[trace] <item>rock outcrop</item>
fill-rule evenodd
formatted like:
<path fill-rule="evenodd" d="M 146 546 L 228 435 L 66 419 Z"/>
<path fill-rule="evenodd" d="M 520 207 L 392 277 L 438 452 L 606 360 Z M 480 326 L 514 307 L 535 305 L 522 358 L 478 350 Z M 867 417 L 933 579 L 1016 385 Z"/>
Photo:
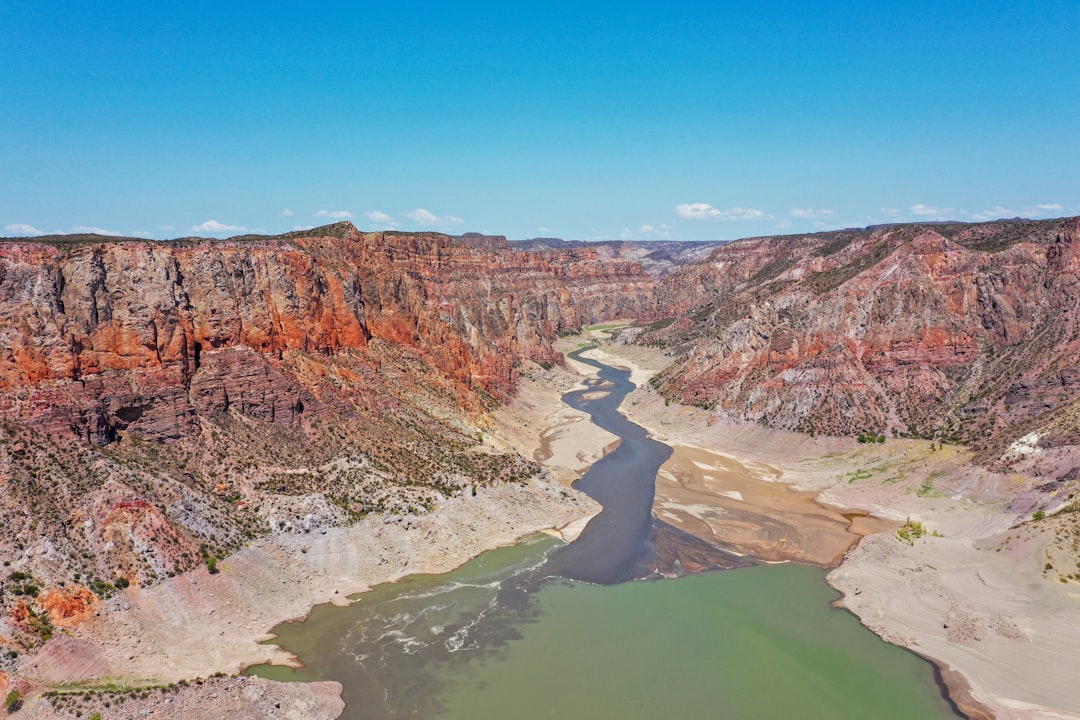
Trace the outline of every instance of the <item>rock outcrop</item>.
<path fill-rule="evenodd" d="M 875 431 L 959 440 L 982 450 L 984 461 L 1024 462 L 1037 471 L 1053 474 L 1072 466 L 1071 453 L 1079 429 L 1076 403 L 1080 396 L 1080 259 L 1080 218 L 1048 221 L 1005 221 L 977 224 L 903 225 L 809 235 L 742 240 L 719 248 L 704 262 L 680 270 L 658 285 L 658 304 L 673 316 L 642 331 L 639 341 L 677 347 L 683 355 L 662 377 L 661 390 L 685 403 L 711 407 L 766 424 L 811 433 L 846 434 Z"/>

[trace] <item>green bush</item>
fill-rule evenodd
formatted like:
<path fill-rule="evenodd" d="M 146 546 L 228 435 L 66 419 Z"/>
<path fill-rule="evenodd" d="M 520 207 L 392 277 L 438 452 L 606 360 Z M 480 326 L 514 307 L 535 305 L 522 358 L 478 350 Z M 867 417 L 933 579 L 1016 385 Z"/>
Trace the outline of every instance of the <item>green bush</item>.
<path fill-rule="evenodd" d="M 861 444 L 877 443 L 881 444 L 885 442 L 885 435 L 874 431 L 866 431 L 859 434 L 856 439 Z"/>
<path fill-rule="evenodd" d="M 926 533 L 925 527 L 921 522 L 911 520 L 910 516 L 897 532 L 897 536 L 902 540 L 914 545 L 915 540 L 923 537 Z"/>

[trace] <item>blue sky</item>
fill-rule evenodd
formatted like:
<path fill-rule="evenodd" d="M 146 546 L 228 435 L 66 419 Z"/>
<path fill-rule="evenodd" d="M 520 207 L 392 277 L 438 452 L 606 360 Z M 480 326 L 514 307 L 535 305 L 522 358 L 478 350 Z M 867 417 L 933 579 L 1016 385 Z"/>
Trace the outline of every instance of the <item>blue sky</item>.
<path fill-rule="evenodd" d="M 546 3 L 539 4 L 317 3 L 139 2 L 70 3 L 9 1 L 0 6 L 0 235 L 87 231 L 166 237 L 286 231 L 348 217 L 364 229 L 475 231 L 523 237 L 721 239 L 896 221 L 1080 214 L 1080 2 L 736 3 Z"/>

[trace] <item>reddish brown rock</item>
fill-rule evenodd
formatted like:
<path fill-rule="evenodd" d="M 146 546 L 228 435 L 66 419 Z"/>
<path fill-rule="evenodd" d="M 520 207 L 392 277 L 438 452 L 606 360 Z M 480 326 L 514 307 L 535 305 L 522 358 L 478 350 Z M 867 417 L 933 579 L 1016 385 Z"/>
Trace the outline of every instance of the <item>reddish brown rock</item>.
<path fill-rule="evenodd" d="M 1058 412 L 1080 397 L 1080 301 L 1079 218 L 1049 221 L 1007 221 L 979 224 L 910 225 L 739 241 L 716 250 L 706 262 L 679 271 L 658 285 L 659 303 L 681 312 L 678 321 L 646 333 L 642 341 L 678 345 L 687 351 L 664 377 L 663 390 L 688 403 L 705 405 L 771 425 L 805 431 L 853 435 L 866 430 L 953 437 L 999 453 L 1017 436 L 1034 431 L 1071 438 L 1073 421 Z"/>
<path fill-rule="evenodd" d="M 57 587 L 51 588 L 42 596 L 39 602 L 42 608 L 47 612 L 51 622 L 55 627 L 66 628 L 73 627 L 91 618 L 100 605 L 100 599 L 86 587 L 72 584 L 61 588 Z"/>
<path fill-rule="evenodd" d="M 595 249 L 537 252 L 510 251 L 504 241 L 466 242 L 433 233 L 360 233 L 348 223 L 275 238 L 160 242 L 134 240 L 80 243 L 63 239 L 0 244 L 0 415 L 104 445 L 123 431 L 150 439 L 175 439 L 198 431 L 197 416 L 234 408 L 244 414 L 281 423 L 295 423 L 313 394 L 283 371 L 283 358 L 290 350 L 319 358 L 363 350 L 373 338 L 419 350 L 434 370 L 457 382 L 462 397 L 476 388 L 505 399 L 514 388 L 516 364 L 524 357 L 543 362 L 559 360 L 549 341 L 555 333 L 603 319 L 649 315 L 651 282 L 636 263 L 598 260 Z"/>

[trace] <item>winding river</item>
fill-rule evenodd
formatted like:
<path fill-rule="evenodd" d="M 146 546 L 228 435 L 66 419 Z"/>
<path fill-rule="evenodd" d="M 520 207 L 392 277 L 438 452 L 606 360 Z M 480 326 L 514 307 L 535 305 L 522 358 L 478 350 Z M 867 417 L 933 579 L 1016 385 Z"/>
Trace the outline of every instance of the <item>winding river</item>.
<path fill-rule="evenodd" d="M 628 372 L 581 356 L 585 348 L 571 355 L 599 371 L 583 388 L 562 398 L 622 441 L 574 484 L 604 506 L 575 542 L 565 545 L 545 535 L 484 554 L 451 573 L 438 576 L 415 576 L 371 590 L 348 607 L 318 606 L 306 620 L 276 627 L 277 643 L 297 654 L 305 666 L 297 670 L 259 665 L 248 672 L 276 679 L 302 680 L 335 679 L 344 685 L 345 718 L 376 720 L 400 717 L 482 719 L 523 718 L 680 718 L 702 715 L 767 720 L 794 718 L 956 718 L 936 689 L 931 667 L 911 654 L 878 640 L 849 614 L 828 606 L 834 597 L 820 569 L 791 565 L 760 565 L 711 546 L 652 517 L 655 475 L 672 451 L 617 411 L 633 387 Z M 739 568 L 738 572 L 707 572 L 662 582 L 627 581 L 680 575 L 690 559 L 696 567 Z"/>

